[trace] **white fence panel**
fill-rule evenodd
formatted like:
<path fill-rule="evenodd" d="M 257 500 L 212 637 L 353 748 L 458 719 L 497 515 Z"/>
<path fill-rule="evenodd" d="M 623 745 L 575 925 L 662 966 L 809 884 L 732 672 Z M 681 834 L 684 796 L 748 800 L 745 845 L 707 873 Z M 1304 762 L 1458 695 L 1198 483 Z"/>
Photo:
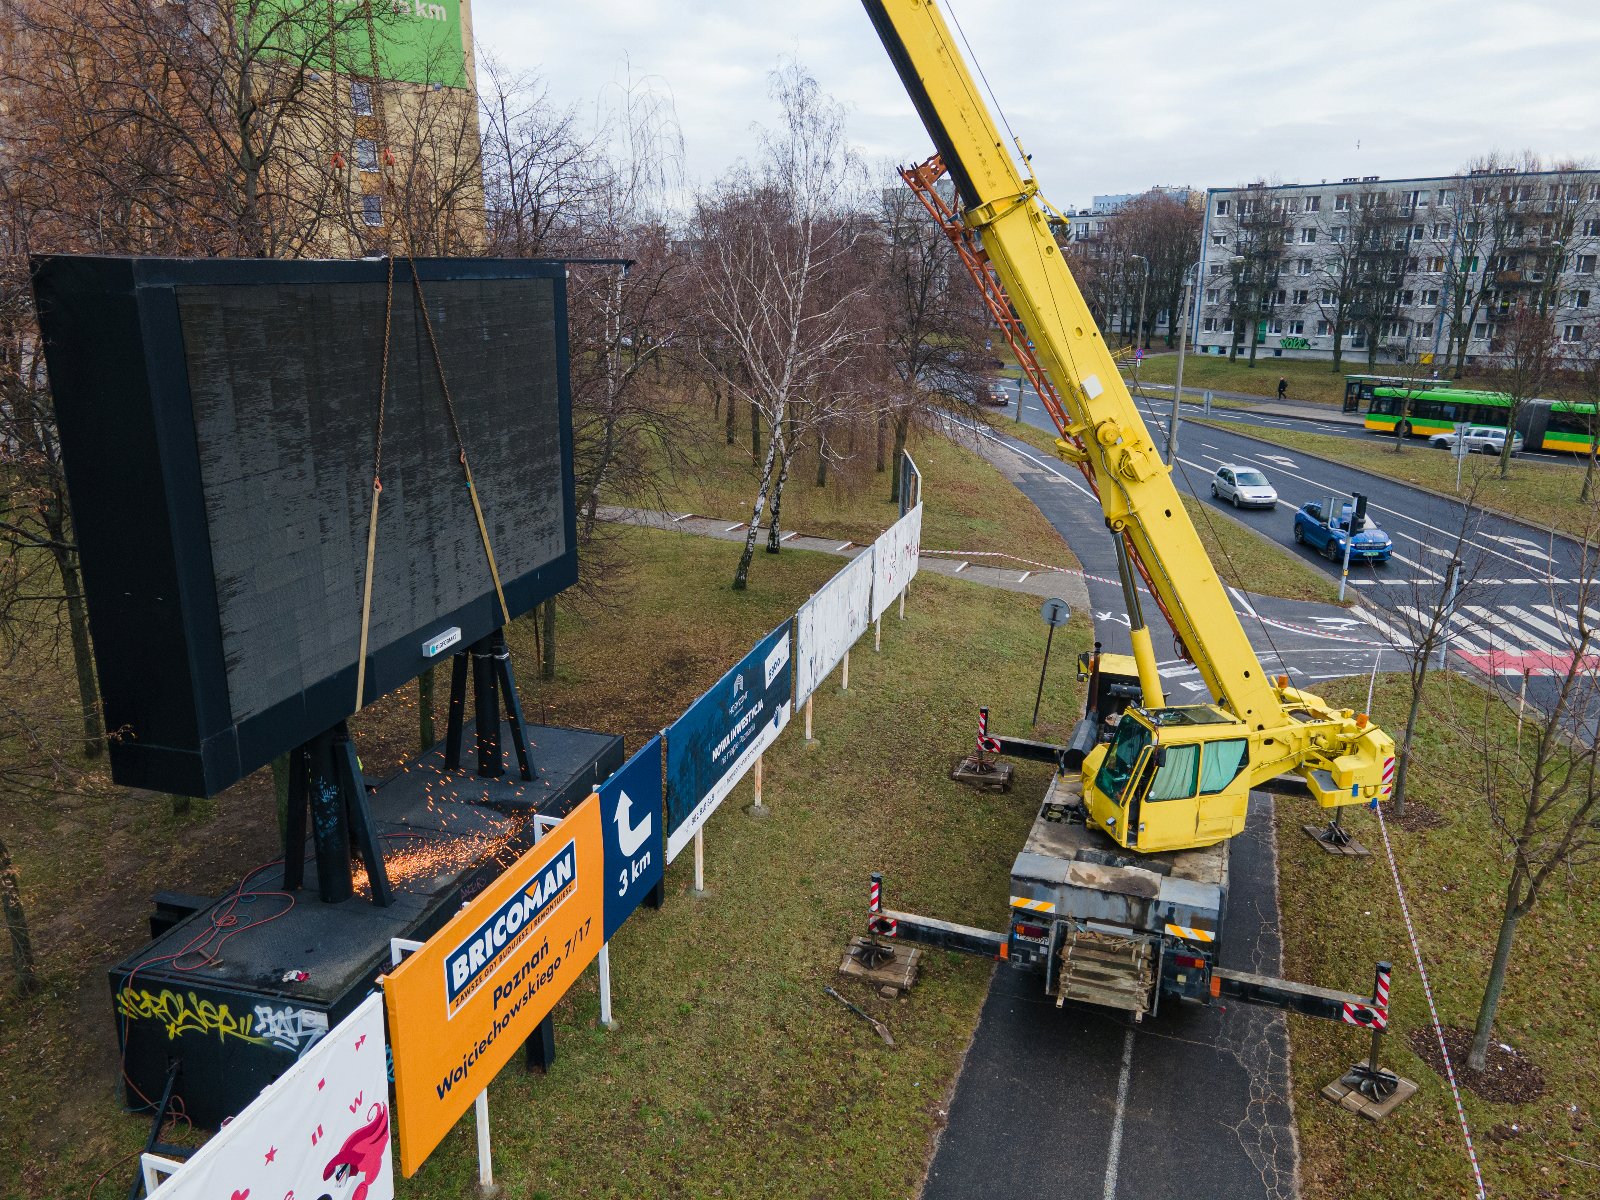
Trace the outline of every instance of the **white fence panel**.
<path fill-rule="evenodd" d="M 804 604 L 797 613 L 796 656 L 796 704 L 803 704 L 841 660 L 857 639 L 866 631 L 871 619 L 871 602 L 874 580 L 874 547 L 869 547 L 859 554 Z"/>
<path fill-rule="evenodd" d="M 919 503 L 881 535 L 874 547 L 874 575 L 871 604 L 871 618 L 876 621 L 903 591 L 917 570 L 923 506 Z"/>

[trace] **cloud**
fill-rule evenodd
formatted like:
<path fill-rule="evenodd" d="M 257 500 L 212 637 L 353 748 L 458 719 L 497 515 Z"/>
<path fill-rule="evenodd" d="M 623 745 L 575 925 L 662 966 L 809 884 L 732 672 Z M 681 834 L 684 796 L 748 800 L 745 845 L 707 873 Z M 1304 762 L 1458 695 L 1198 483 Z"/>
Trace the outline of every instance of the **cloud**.
<path fill-rule="evenodd" d="M 1012 0 L 955 0 L 954 9 L 1009 123 L 1033 156 L 1046 190 L 1060 206 L 1086 203 L 1092 194 L 1141 190 L 1156 183 L 1219 187 L 1256 179 L 1311 182 L 1350 175 L 1415 176 L 1449 172 L 1479 152 L 1531 148 L 1549 159 L 1594 157 L 1600 146 L 1600 6 L 1549 0 L 1512 0 L 1492 5 L 1454 0 L 1343 0 L 1339 5 L 1268 6 L 1257 0 L 1080 0 L 1070 5 L 1018 5 Z M 851 113 L 851 133 L 870 161 L 910 162 L 932 149 L 860 4 L 845 0 L 787 4 L 600 0 L 533 6 L 522 0 L 480 0 L 473 10 L 479 46 L 513 67 L 536 71 L 548 81 L 552 98 L 593 113 L 600 93 L 626 70 L 663 81 L 674 100 L 686 143 L 689 181 L 708 182 L 759 147 L 752 125 L 776 120 L 766 77 L 782 58 L 795 55 Z"/>

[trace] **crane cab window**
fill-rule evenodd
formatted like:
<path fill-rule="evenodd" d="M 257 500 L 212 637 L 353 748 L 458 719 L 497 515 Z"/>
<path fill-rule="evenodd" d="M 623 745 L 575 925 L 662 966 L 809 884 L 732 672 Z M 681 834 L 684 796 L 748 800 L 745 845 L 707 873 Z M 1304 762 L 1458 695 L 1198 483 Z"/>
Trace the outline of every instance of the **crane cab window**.
<path fill-rule="evenodd" d="M 1201 748 L 1198 744 L 1167 747 L 1165 761 L 1156 773 L 1149 790 L 1147 798 L 1151 801 L 1159 801 L 1191 798 L 1195 795 Z"/>
<path fill-rule="evenodd" d="M 1118 726 L 1113 742 L 1104 759 L 1095 781 L 1096 787 L 1114 803 L 1119 802 L 1142 752 L 1151 742 L 1151 733 L 1143 724 L 1130 716 L 1124 716 Z"/>
<path fill-rule="evenodd" d="M 1248 739 L 1241 738 L 1211 742 L 1206 745 L 1200 773 L 1200 794 L 1214 794 L 1225 790 L 1244 768 L 1248 760 Z"/>

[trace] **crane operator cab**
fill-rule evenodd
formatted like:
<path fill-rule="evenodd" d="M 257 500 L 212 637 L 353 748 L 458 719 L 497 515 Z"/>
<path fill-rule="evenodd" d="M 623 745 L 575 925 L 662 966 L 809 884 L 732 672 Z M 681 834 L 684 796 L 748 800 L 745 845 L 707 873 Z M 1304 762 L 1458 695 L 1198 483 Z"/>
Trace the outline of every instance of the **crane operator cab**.
<path fill-rule="evenodd" d="M 1098 746 L 1083 758 L 1083 792 L 1088 822 L 1126 848 L 1147 852 L 1212 845 L 1243 830 L 1248 803 L 1250 739 L 1247 727 L 1222 709 L 1208 703 L 1149 709 L 1131 706 L 1123 711 L 1110 741 Z"/>

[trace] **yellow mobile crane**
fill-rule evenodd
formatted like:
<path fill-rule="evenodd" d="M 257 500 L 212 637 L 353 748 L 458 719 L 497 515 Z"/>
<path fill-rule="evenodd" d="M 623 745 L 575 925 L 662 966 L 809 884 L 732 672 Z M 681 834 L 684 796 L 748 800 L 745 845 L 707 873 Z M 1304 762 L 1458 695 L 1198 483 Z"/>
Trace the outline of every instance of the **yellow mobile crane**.
<path fill-rule="evenodd" d="M 1009 960 L 1012 966 L 1044 974 L 1047 995 L 1117 1007 L 1142 1018 L 1166 996 L 1204 1002 L 1225 996 L 1382 1030 L 1387 1020 L 1388 964 L 1381 964 L 1371 998 L 1221 968 L 1216 959 L 1226 901 L 1229 839 L 1244 829 L 1250 790 L 1286 773 L 1298 776 L 1323 808 L 1374 802 L 1388 793 L 1393 740 L 1361 714 L 1337 708 L 1264 672 L 1065 261 L 1025 153 L 1004 143 L 938 9 L 928 0 L 864 0 L 864 5 L 939 153 L 934 160 L 901 173 L 955 240 L 1008 338 L 1021 349 L 1032 339 L 1038 364 L 1021 354 L 1058 426 L 1058 453 L 1081 469 L 1095 489 L 1116 542 L 1134 654 L 1084 656 L 1079 675 L 1089 681 L 1086 715 L 1068 748 L 980 736 L 979 747 L 1050 758 L 1059 769 L 1011 875 L 1011 928 L 999 934 L 882 908 L 881 877 L 874 877 L 868 931 Z M 1167 704 L 1132 573 L 1137 569 L 1214 698 L 1213 704 Z M 1387 1091 L 1393 1078 L 1377 1070 L 1376 1041 L 1362 1090 Z M 960 200 L 959 216 L 931 185 L 947 169 Z"/>
<path fill-rule="evenodd" d="M 1020 175 L 936 6 L 923 0 L 864 0 L 867 9 L 956 187 L 965 213 L 1061 401 L 1059 452 L 1064 459 L 1087 466 L 1110 528 L 1142 564 L 1147 581 L 1216 703 L 1167 706 L 1130 574 L 1123 569 L 1141 701 L 1127 708 L 1109 745 L 1096 745 L 1083 760 L 1083 800 L 1093 823 L 1129 850 L 1160 851 L 1208 846 L 1243 830 L 1250 788 L 1284 773 L 1298 774 L 1323 808 L 1368 803 L 1384 793 L 1394 742 L 1363 715 L 1340 709 L 1265 673 L 1203 548 L 1164 464 L 1050 230 L 1050 215 L 1032 175 Z"/>

